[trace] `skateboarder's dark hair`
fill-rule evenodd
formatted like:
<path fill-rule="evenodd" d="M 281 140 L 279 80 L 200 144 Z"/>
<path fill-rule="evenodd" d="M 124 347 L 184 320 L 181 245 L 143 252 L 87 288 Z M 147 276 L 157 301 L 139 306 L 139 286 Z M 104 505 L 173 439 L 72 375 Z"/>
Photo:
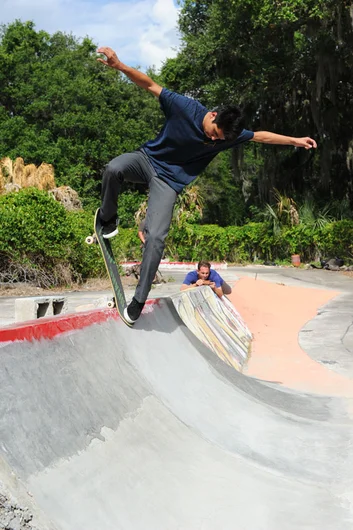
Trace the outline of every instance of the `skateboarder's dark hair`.
<path fill-rule="evenodd" d="M 238 106 L 232 105 L 227 106 L 219 107 L 213 110 L 218 113 L 213 121 L 223 132 L 225 140 L 235 140 L 240 134 L 244 128 L 244 118 L 242 110 Z"/>
<path fill-rule="evenodd" d="M 209 269 L 211 268 L 211 264 L 208 262 L 204 260 L 201 260 L 198 264 L 198 269 L 199 271 L 201 267 L 207 267 Z"/>

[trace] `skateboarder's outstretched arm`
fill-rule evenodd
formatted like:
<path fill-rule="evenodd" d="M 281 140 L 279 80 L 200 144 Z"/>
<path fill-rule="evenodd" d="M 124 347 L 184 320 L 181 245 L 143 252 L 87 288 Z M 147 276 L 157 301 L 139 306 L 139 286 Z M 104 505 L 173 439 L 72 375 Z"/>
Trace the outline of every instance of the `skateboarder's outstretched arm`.
<path fill-rule="evenodd" d="M 259 131 L 254 133 L 252 141 L 262 143 L 272 144 L 279 145 L 292 145 L 296 147 L 302 147 L 306 149 L 316 148 L 317 146 L 316 141 L 309 137 L 305 137 L 299 138 L 286 136 L 279 134 L 274 133 L 267 131 Z"/>
<path fill-rule="evenodd" d="M 109 66 L 120 71 L 126 75 L 130 80 L 140 87 L 148 91 L 158 98 L 162 90 L 162 87 L 153 81 L 150 77 L 143 73 L 137 70 L 122 63 L 116 54 L 114 50 L 109 47 L 100 47 L 97 52 L 105 55 L 107 59 L 99 58 L 97 60 L 105 65 Z"/>

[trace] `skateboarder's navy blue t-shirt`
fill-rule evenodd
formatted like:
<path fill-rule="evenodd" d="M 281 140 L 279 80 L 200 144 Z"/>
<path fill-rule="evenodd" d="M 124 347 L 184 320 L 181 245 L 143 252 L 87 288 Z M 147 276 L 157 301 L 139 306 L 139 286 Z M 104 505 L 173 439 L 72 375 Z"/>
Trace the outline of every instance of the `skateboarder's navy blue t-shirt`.
<path fill-rule="evenodd" d="M 148 156 L 158 176 L 169 184 L 178 194 L 187 185 L 193 181 L 206 167 L 218 153 L 252 139 L 255 133 L 244 129 L 235 141 L 217 140 L 213 141 L 205 135 L 202 124 L 208 109 L 197 101 L 170 91 L 164 87 L 159 97 L 160 105 L 166 117 L 165 124 L 156 138 L 145 143 L 142 147 Z"/>
<path fill-rule="evenodd" d="M 214 270 L 212 269 L 211 268 L 209 276 L 206 281 L 209 281 L 214 282 L 216 287 L 221 287 L 224 282 L 223 278 Z M 198 279 L 198 274 L 196 270 L 188 273 L 185 278 L 183 282 L 183 284 L 190 285 L 195 284 L 199 278 Z"/>

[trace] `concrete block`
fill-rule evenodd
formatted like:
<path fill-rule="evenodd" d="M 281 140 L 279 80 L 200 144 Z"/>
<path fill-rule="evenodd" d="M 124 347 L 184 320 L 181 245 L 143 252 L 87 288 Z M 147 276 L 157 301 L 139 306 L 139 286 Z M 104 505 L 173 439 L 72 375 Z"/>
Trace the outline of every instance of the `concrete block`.
<path fill-rule="evenodd" d="M 29 320 L 33 320 L 44 317 L 54 316 L 66 313 L 68 305 L 67 298 L 60 296 L 45 296 L 41 297 L 37 297 L 19 298 L 15 300 L 15 321 L 20 322 Z"/>

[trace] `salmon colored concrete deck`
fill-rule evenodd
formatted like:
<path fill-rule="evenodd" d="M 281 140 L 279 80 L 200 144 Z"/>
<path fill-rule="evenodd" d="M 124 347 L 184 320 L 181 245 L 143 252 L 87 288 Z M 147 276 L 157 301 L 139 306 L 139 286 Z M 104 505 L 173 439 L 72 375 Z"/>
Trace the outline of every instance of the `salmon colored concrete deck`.
<path fill-rule="evenodd" d="M 353 396 L 353 380 L 345 377 L 334 372 L 310 358 L 302 349 L 298 342 L 298 335 L 302 327 L 309 321 L 316 316 L 319 309 L 340 293 L 335 291 L 311 288 L 296 287 L 273 283 L 253 278 L 244 277 L 234 284 L 232 293 L 229 297 L 247 324 L 254 337 L 251 357 L 244 371 L 247 375 L 298 390 L 340 396 Z"/>

